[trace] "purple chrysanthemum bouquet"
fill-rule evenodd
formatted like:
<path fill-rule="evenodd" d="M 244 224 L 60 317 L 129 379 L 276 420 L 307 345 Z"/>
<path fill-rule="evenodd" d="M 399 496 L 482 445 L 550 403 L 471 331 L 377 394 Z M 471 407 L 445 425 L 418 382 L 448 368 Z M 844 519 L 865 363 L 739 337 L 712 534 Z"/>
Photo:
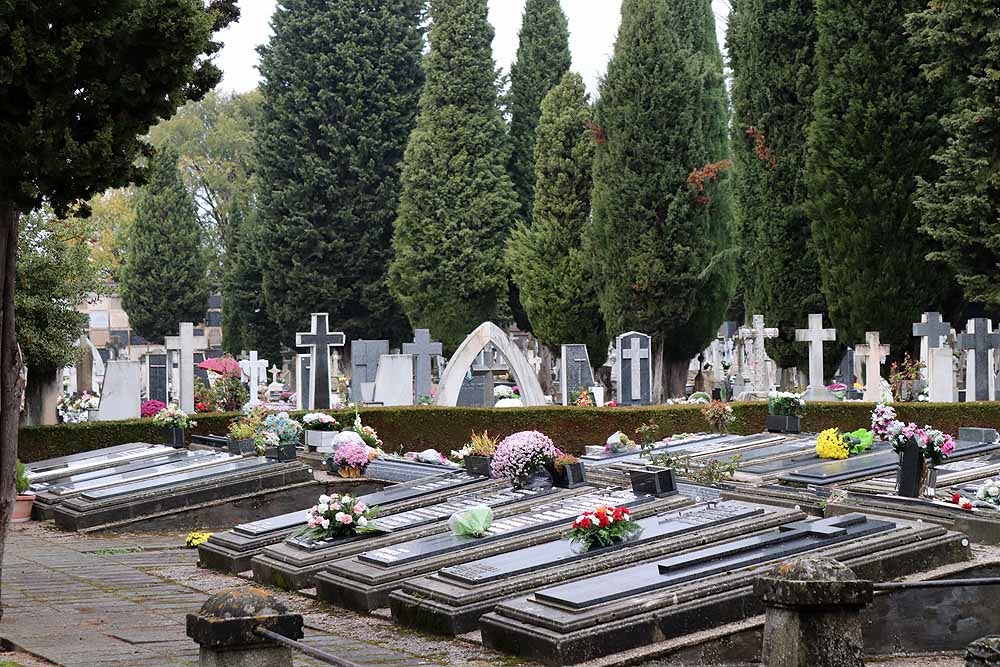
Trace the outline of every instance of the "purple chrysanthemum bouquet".
<path fill-rule="evenodd" d="M 497 448 L 491 463 L 491 473 L 494 478 L 504 478 L 514 482 L 522 480 L 545 466 L 561 453 L 550 438 L 537 431 L 521 431 L 513 434 L 504 439 Z"/>

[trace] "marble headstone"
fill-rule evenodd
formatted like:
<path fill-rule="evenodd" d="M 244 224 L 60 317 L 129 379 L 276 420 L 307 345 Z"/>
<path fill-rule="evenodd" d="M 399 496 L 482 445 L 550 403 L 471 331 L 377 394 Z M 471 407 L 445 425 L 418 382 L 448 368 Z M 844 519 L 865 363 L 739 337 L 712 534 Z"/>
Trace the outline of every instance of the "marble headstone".
<path fill-rule="evenodd" d="M 995 395 L 995 366 L 992 351 L 1000 346 L 1000 333 L 993 331 L 992 322 L 985 318 L 974 318 L 967 323 L 967 332 L 959 335 L 959 347 L 967 351 L 966 394 L 968 401 L 991 401 Z"/>
<path fill-rule="evenodd" d="M 616 350 L 617 362 L 619 370 L 618 393 L 618 402 L 620 406 L 637 405 L 650 405 L 652 401 L 652 358 L 651 336 L 633 331 L 617 336 Z"/>
<path fill-rule="evenodd" d="M 809 324 L 808 329 L 796 329 L 796 341 L 809 343 L 809 386 L 803 397 L 809 400 L 818 400 L 825 401 L 836 400 L 831 391 L 826 388 L 824 380 L 823 342 L 836 340 L 836 329 L 823 329 L 823 314 L 809 314 L 808 320 Z"/>
<path fill-rule="evenodd" d="M 409 354 L 388 354 L 381 356 L 378 365 L 378 371 L 375 382 L 374 402 L 387 406 L 413 405 L 413 356 Z"/>
<path fill-rule="evenodd" d="M 135 419 L 140 417 L 141 393 L 141 361 L 122 361 L 107 361 L 102 389 L 98 417 L 100 421 Z"/>
<path fill-rule="evenodd" d="M 358 340 L 351 341 L 351 379 L 350 388 L 351 400 L 355 402 L 363 401 L 362 383 L 374 383 L 376 379 L 380 357 L 389 353 L 389 340 Z"/>
<path fill-rule="evenodd" d="M 414 334 L 414 342 L 402 344 L 402 353 L 412 355 L 414 359 L 414 400 L 418 402 L 423 396 L 430 397 L 432 384 L 432 358 L 440 356 L 443 352 L 442 343 L 431 340 L 429 329 L 415 329 Z"/>
<path fill-rule="evenodd" d="M 329 329 L 329 317 L 327 313 L 313 313 L 311 317 L 311 327 L 309 332 L 300 332 L 296 334 L 296 347 L 310 349 L 311 363 L 310 384 L 308 409 L 322 410 L 331 408 L 331 378 L 330 359 L 336 347 L 343 347 L 346 343 L 346 336 L 341 332 L 334 332 Z"/>
<path fill-rule="evenodd" d="M 594 376 L 586 345 L 579 344 L 561 345 L 560 376 L 561 395 L 563 405 L 571 405 L 582 390 L 589 390 L 594 384 Z"/>

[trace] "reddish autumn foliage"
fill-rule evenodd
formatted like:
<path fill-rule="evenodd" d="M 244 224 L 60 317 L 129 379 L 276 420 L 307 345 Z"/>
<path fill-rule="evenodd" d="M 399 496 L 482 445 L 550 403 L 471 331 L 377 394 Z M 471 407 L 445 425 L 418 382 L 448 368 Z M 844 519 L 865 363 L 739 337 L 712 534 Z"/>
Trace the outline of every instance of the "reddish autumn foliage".
<path fill-rule="evenodd" d="M 601 145 L 606 144 L 607 140 L 606 134 L 604 128 L 589 119 L 585 123 L 593 138 L 596 144 Z"/>
<path fill-rule="evenodd" d="M 757 158 L 763 162 L 767 163 L 771 169 L 775 169 L 777 165 L 777 160 L 770 152 L 766 145 L 765 134 L 755 126 L 750 126 L 745 133 L 754 141 L 754 151 Z"/>
<path fill-rule="evenodd" d="M 732 161 L 728 159 L 724 159 L 719 161 L 707 164 L 700 168 L 696 168 L 690 172 L 687 181 L 688 185 L 691 189 L 693 197 L 693 204 L 700 206 L 706 206 L 711 203 L 711 198 L 705 193 L 706 183 L 713 183 L 717 181 L 721 173 L 732 166 Z"/>

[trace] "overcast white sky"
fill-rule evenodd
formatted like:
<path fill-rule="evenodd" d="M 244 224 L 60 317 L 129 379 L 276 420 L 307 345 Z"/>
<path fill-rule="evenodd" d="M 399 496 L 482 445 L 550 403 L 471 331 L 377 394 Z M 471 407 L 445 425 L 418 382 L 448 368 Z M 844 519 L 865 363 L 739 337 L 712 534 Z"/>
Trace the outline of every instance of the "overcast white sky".
<path fill-rule="evenodd" d="M 598 79 L 603 75 L 612 49 L 619 22 L 621 0 L 560 0 L 569 22 L 573 69 L 583 75 L 591 93 L 596 92 Z M 223 32 L 221 38 L 226 45 L 216 60 L 224 72 L 224 79 L 220 85 L 221 89 L 243 91 L 254 88 L 258 81 L 256 46 L 267 41 L 270 34 L 269 20 L 278 0 L 253 0 L 241 3 L 242 19 Z M 489 0 L 489 18 L 495 29 L 494 56 L 498 65 L 507 72 L 516 52 L 517 40 L 523 12 L 524 0 Z M 721 44 L 729 9 L 729 0 L 712 0 Z"/>

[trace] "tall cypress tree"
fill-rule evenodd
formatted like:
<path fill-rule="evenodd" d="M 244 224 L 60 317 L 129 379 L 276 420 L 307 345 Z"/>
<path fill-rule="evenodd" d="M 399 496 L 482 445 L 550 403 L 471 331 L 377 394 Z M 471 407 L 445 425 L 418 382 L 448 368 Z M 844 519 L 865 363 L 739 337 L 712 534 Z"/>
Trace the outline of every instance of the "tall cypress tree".
<path fill-rule="evenodd" d="M 515 281 L 520 288 L 521 300 L 532 323 L 534 335 L 548 347 L 581 342 L 586 343 L 592 364 L 599 365 L 606 359 L 608 340 L 597 299 L 596 287 L 583 244 L 585 230 L 590 218 L 594 142 L 587 127 L 591 116 L 585 85 L 580 75 L 568 71 L 559 83 L 547 94 L 542 103 L 535 144 L 535 198 L 531 225 L 520 223 L 509 242 L 508 255 Z"/>
<path fill-rule="evenodd" d="M 622 22 L 595 113 L 597 146 L 594 168 L 593 219 L 592 230 L 602 312 L 611 336 L 634 328 L 652 334 L 666 373 L 665 388 L 672 396 L 683 393 L 689 359 L 704 349 L 717 331 L 732 292 L 732 264 L 730 255 L 732 210 L 727 158 L 729 154 L 726 92 L 710 0 L 624 0 L 622 7 Z"/>
<path fill-rule="evenodd" d="M 924 258 L 934 247 L 918 230 L 920 215 L 913 205 L 918 175 L 932 176 L 936 170 L 930 156 L 943 144 L 939 116 L 948 103 L 948 90 L 921 77 L 920 59 L 904 33 L 905 14 L 925 7 L 927 0 L 817 0 L 817 85 L 813 121 L 809 130 L 808 180 L 810 217 L 830 316 L 841 340 L 852 342 L 863 340 L 866 331 L 878 330 L 897 356 L 912 347 L 911 326 L 924 310 L 952 311 L 953 280 Z"/>
<path fill-rule="evenodd" d="M 558 83 L 569 69 L 571 60 L 567 19 L 560 6 L 559 0 L 526 0 L 516 58 L 511 68 L 509 98 L 511 118 L 509 131 L 511 150 L 509 170 L 520 201 L 522 220 L 530 221 L 534 203 L 535 170 L 535 135 L 541 112 L 541 103 L 548 91 Z"/>
<path fill-rule="evenodd" d="M 352 337 L 377 336 L 400 340 L 406 325 L 398 305 L 387 289 L 385 278 L 391 255 L 392 224 L 399 201 L 401 156 L 414 123 L 422 76 L 420 67 L 422 4 L 419 0 L 341 0 L 333 3 L 310 0 L 284 0 L 271 18 L 275 36 L 261 51 L 263 107 L 258 137 L 262 232 L 268 240 L 263 287 L 269 313 L 279 327 L 286 345 L 294 343 L 294 332 L 307 324 L 310 312 L 330 312 L 332 323 Z"/>
<path fill-rule="evenodd" d="M 156 152 L 150 162 L 147 184 L 140 189 L 136 199 L 136 219 L 131 233 L 121 277 L 122 306 L 129 316 L 132 329 L 151 342 L 161 343 L 165 336 L 175 334 L 179 322 L 189 321 L 197 323 L 203 321 L 207 310 L 208 285 L 207 276 L 207 259 L 194 201 L 182 180 L 178 168 L 179 153 L 171 147 L 166 147 Z"/>
<path fill-rule="evenodd" d="M 232 250 L 227 254 L 224 278 L 224 312 L 235 311 L 239 314 L 230 321 L 237 331 L 227 333 L 233 340 L 238 340 L 242 349 L 259 351 L 261 357 L 278 364 L 282 354 L 279 328 L 270 317 L 261 287 L 268 257 L 268 242 L 256 211 L 252 210 L 228 231 L 233 242 Z"/>
<path fill-rule="evenodd" d="M 391 284 L 413 327 L 426 327 L 448 346 L 457 345 L 473 328 L 485 320 L 509 316 L 507 271 L 503 256 L 504 245 L 517 215 L 517 200 L 506 168 L 505 130 L 498 106 L 491 46 L 494 32 L 487 19 L 487 0 L 431 0 L 430 52 L 425 59 L 426 84 L 420 102 L 420 114 L 404 155 L 403 188 L 394 240 L 395 256 L 390 275 Z"/>
<path fill-rule="evenodd" d="M 1000 211 L 1000 162 L 997 158 L 997 147 L 1000 143 L 1000 112 L 996 103 L 1000 96 L 1000 29 L 996 3 L 983 0 L 952 0 L 934 3 L 911 19 L 914 42 L 930 63 L 924 70 L 931 83 L 946 82 L 956 88 L 956 104 L 942 120 L 949 141 L 935 154 L 935 161 L 942 171 L 937 179 L 923 182 L 919 188 L 917 205 L 922 214 L 922 229 L 936 241 L 930 258 L 942 263 L 955 273 L 967 299 L 993 309 L 1000 308 L 1000 239 L 996 233 Z"/>
<path fill-rule="evenodd" d="M 806 131 L 812 117 L 812 99 L 815 91 L 814 56 L 816 38 L 814 1 L 806 0 L 738 0 L 730 17 L 727 40 L 732 75 L 734 179 L 737 236 L 740 246 L 740 279 L 747 313 L 763 313 L 769 325 L 780 328 L 780 338 L 768 341 L 768 352 L 781 368 L 799 365 L 806 360 L 806 347 L 795 341 L 795 329 L 806 326 L 808 313 L 826 313 L 826 304 L 820 288 L 820 274 L 806 205 Z"/>

